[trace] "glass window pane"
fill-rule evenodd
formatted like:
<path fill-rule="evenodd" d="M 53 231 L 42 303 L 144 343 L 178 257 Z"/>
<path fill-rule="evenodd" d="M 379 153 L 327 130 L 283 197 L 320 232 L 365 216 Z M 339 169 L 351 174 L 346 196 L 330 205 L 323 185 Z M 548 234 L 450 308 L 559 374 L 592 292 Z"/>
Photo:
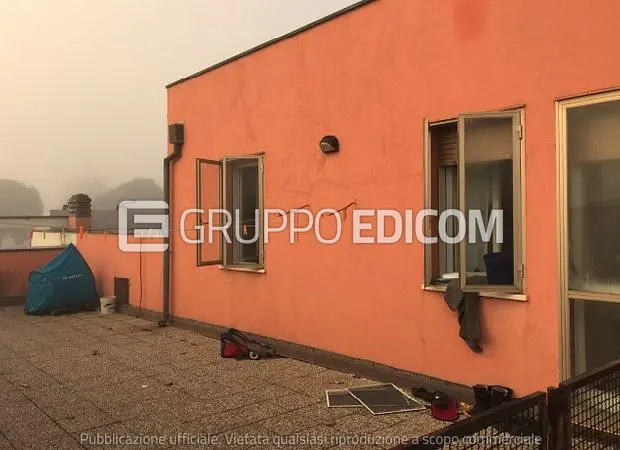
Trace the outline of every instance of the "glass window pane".
<path fill-rule="evenodd" d="M 618 324 L 620 324 L 620 304 L 615 303 L 587 300 L 572 300 L 571 305 L 573 352 L 573 360 L 574 374 L 578 375 L 607 364 L 620 358 L 620 333 L 618 333 Z"/>
<path fill-rule="evenodd" d="M 465 208 L 468 230 L 466 237 L 466 259 L 467 285 L 514 285 L 513 210 L 513 173 L 514 129 L 512 117 L 486 118 L 466 118 L 464 122 Z M 479 225 L 475 227 L 475 238 L 471 241 L 469 236 L 472 214 L 479 214 L 484 230 L 493 232 L 490 236 L 484 236 Z M 498 222 L 494 228 L 489 228 L 494 214 L 498 219 L 501 215 L 501 229 Z"/>
<path fill-rule="evenodd" d="M 569 289 L 596 292 L 609 292 L 620 293 L 620 234 L 617 227 L 620 222 L 620 101 L 615 101 L 569 109 L 567 113 L 568 193 Z"/>
<path fill-rule="evenodd" d="M 232 208 L 231 213 L 233 222 L 231 227 L 232 253 L 232 264 L 244 263 L 259 264 L 259 224 L 257 220 L 259 213 L 258 195 L 259 189 L 258 160 L 236 160 L 229 163 L 232 193 Z"/>
<path fill-rule="evenodd" d="M 456 165 L 445 165 L 439 167 L 439 215 L 447 210 L 458 210 L 458 169 Z M 458 243 L 448 243 L 438 239 L 439 251 L 439 275 L 441 279 L 449 279 L 458 276 Z M 450 216 L 446 222 L 446 231 L 449 237 L 455 237 L 458 233 L 458 219 L 454 216 Z"/>

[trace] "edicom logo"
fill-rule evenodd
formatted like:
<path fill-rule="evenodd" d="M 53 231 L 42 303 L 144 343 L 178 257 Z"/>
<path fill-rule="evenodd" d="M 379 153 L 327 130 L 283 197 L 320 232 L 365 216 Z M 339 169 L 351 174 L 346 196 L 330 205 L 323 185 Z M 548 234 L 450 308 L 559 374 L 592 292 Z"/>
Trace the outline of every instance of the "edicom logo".
<path fill-rule="evenodd" d="M 356 244 L 390 244 L 403 241 L 409 244 L 415 240 L 424 244 L 433 244 L 439 241 L 450 244 L 460 243 L 467 237 L 468 243 L 483 242 L 503 243 L 503 210 L 493 210 L 486 214 L 479 210 L 468 210 L 468 217 L 460 210 L 452 209 L 441 212 L 431 209 L 424 209 L 414 214 L 413 210 L 404 210 L 404 218 L 400 211 L 384 209 L 354 209 L 352 223 L 352 242 Z M 262 235 L 265 243 L 269 242 L 269 235 L 288 231 L 289 243 L 295 243 L 297 234 L 313 232 L 320 243 L 331 245 L 339 242 L 342 236 L 343 220 L 338 210 L 326 208 L 315 214 L 307 209 L 292 209 L 287 212 L 281 209 L 265 209 L 262 219 L 257 209 L 251 217 L 242 215 L 239 209 L 233 212 L 223 209 L 213 209 L 206 211 L 199 209 L 187 209 L 181 215 L 179 229 L 184 242 L 197 245 L 205 242 L 205 236 L 208 243 L 219 242 L 219 236 L 227 243 L 231 243 L 233 239 L 242 244 L 256 243 L 261 237 L 260 226 L 254 226 L 263 222 Z M 168 243 L 129 243 L 128 215 L 130 210 L 168 210 L 168 205 L 162 201 L 123 201 L 119 206 L 119 248 L 124 252 L 162 252 L 168 249 Z M 169 238 L 168 214 L 136 214 L 132 216 L 135 224 L 158 224 L 161 228 L 133 229 L 133 238 Z M 321 232 L 321 218 L 332 217 L 336 220 L 336 235 L 326 238 Z M 437 236 L 426 236 L 424 230 L 425 219 L 430 216 L 437 217 Z M 194 225 L 188 218 L 199 215 L 208 217 L 205 225 Z M 455 235 L 449 235 L 448 224 L 451 217 L 458 225 L 450 228 L 458 230 Z M 274 214 L 281 219 L 277 227 L 269 226 L 270 219 Z M 297 217 L 304 215 L 307 222 L 306 226 L 297 226 Z M 376 234 L 372 235 L 373 227 L 368 218 L 376 218 Z M 393 224 L 391 233 L 386 232 L 387 219 Z M 197 238 L 188 237 L 188 230 L 197 232 Z"/>

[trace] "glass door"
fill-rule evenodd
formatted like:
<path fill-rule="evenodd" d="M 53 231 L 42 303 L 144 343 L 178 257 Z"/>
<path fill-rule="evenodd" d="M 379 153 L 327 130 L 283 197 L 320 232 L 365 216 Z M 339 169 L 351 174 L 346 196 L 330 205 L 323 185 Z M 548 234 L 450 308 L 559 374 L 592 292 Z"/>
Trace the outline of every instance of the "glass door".
<path fill-rule="evenodd" d="M 569 101 L 561 105 L 561 122 L 563 171 L 560 175 L 564 182 L 563 191 L 564 197 L 563 226 L 561 255 L 563 275 L 563 295 L 565 328 L 564 369 L 564 377 L 578 375 L 620 358 L 620 94 L 610 94 Z"/>

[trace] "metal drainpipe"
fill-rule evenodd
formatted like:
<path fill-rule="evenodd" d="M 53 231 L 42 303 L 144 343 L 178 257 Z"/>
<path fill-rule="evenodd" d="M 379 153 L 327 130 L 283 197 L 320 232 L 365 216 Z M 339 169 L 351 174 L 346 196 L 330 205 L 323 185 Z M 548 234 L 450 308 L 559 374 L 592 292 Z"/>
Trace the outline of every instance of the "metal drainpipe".
<path fill-rule="evenodd" d="M 164 200 L 168 205 L 168 214 L 167 216 L 169 235 L 172 228 L 170 214 L 172 209 L 170 204 L 171 194 L 170 178 L 172 162 L 178 159 L 182 156 L 182 150 L 184 142 L 184 129 L 183 124 L 177 123 L 169 125 L 168 130 L 168 136 L 169 144 L 173 144 L 173 152 L 164 158 L 164 178 L 163 182 Z M 166 326 L 170 317 L 169 311 L 170 297 L 170 239 L 168 235 L 162 240 L 167 247 L 163 254 L 163 294 L 162 298 L 163 304 L 163 319 L 159 322 L 159 326 Z"/>

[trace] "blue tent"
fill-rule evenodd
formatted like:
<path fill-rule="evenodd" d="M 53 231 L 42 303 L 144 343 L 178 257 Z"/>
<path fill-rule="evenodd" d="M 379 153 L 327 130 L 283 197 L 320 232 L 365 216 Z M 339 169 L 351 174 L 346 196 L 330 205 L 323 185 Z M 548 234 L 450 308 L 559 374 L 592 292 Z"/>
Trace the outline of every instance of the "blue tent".
<path fill-rule="evenodd" d="M 86 309 L 86 306 L 98 302 L 99 297 L 96 288 L 94 277 L 88 265 L 74 245 L 70 244 L 52 260 L 37 270 L 30 273 L 28 291 L 25 303 L 25 314 L 44 314 L 56 311 L 73 311 Z"/>

